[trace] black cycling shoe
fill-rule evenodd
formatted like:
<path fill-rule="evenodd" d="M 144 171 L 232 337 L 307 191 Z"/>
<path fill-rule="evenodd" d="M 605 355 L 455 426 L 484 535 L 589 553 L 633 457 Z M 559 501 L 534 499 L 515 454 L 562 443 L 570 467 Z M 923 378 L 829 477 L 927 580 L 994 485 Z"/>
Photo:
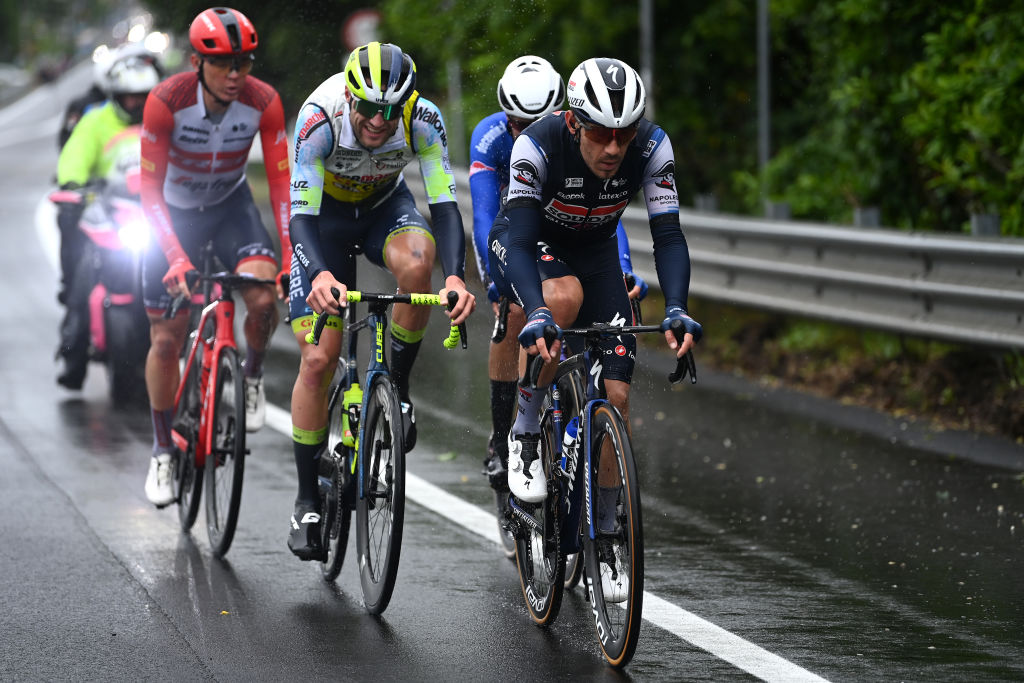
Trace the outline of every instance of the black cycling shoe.
<path fill-rule="evenodd" d="M 312 507 L 302 504 L 297 504 L 290 521 L 291 529 L 287 544 L 292 553 L 304 561 L 316 560 L 321 561 L 325 560 L 325 555 L 321 540 L 321 515 Z"/>
<path fill-rule="evenodd" d="M 406 453 L 410 451 L 416 446 L 417 434 L 415 412 L 413 404 L 409 401 L 402 400 L 400 404 L 402 416 L 402 423 L 405 449 Z"/>
<path fill-rule="evenodd" d="M 487 476 L 491 487 L 496 491 L 501 492 L 508 492 L 507 469 L 508 454 L 507 450 L 499 448 L 492 432 L 488 445 L 488 455 L 483 461 L 484 467 L 482 474 Z"/>
<path fill-rule="evenodd" d="M 88 367 L 88 358 L 87 354 L 79 353 L 70 353 L 64 357 L 64 370 L 57 376 L 57 383 L 66 388 L 72 390 L 80 390 L 83 386 Z"/>

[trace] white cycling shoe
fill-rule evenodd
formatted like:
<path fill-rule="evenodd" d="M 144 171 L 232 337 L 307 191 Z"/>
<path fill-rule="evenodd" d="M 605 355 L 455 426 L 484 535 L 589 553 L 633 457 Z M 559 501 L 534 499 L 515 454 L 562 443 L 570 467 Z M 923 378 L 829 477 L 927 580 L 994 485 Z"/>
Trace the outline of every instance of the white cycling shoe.
<path fill-rule="evenodd" d="M 263 377 L 244 377 L 244 388 L 246 419 L 246 432 L 254 432 L 260 430 L 265 422 L 266 402 L 263 381 Z"/>
<path fill-rule="evenodd" d="M 630 579 L 623 568 L 622 564 L 616 557 L 614 566 L 604 562 L 600 562 L 601 572 L 601 592 L 604 596 L 604 601 L 614 603 L 625 602 L 630 593 Z"/>
<path fill-rule="evenodd" d="M 518 435 L 509 434 L 508 441 L 509 452 L 508 469 L 508 483 L 511 493 L 522 502 L 531 503 L 538 503 L 544 500 L 547 494 L 547 484 L 540 457 L 539 444 L 539 434 L 533 433 Z"/>
<path fill-rule="evenodd" d="M 150 466 L 145 484 L 145 492 L 147 499 L 157 507 L 162 508 L 174 502 L 173 477 L 174 457 L 169 453 L 163 453 L 150 459 Z"/>

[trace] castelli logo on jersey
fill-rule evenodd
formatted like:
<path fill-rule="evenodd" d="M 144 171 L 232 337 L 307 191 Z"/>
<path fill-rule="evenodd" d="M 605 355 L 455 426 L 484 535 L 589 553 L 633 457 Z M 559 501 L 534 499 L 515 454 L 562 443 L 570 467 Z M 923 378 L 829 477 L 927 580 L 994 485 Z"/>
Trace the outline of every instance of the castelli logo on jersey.
<path fill-rule="evenodd" d="M 619 356 L 624 356 L 626 353 L 626 348 L 622 345 L 617 345 L 615 348 L 615 353 Z"/>
<path fill-rule="evenodd" d="M 545 254 L 541 256 L 541 260 L 544 261 L 549 262 L 554 260 L 554 257 L 548 254 Z"/>
<path fill-rule="evenodd" d="M 492 167 L 487 165 L 480 161 L 474 161 L 471 165 L 469 171 L 469 176 L 473 176 L 475 173 L 486 171 L 492 171 L 496 170 Z"/>

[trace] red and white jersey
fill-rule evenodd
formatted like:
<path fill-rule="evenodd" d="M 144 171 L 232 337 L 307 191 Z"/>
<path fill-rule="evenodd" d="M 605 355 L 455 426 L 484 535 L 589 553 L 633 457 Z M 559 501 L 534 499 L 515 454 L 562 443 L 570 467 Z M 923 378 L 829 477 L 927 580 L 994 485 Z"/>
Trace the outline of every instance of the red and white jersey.
<path fill-rule="evenodd" d="M 141 150 L 143 208 L 170 261 L 174 247 L 180 248 L 166 206 L 191 209 L 218 204 L 246 180 L 246 165 L 255 134 L 260 133 L 273 213 L 277 224 L 285 260 L 290 259 L 290 243 L 287 232 L 289 216 L 289 170 L 287 142 L 282 102 L 276 90 L 261 80 L 248 75 L 238 98 L 230 104 L 219 121 L 208 116 L 196 72 L 183 72 L 168 78 L 151 91 L 145 106 Z"/>

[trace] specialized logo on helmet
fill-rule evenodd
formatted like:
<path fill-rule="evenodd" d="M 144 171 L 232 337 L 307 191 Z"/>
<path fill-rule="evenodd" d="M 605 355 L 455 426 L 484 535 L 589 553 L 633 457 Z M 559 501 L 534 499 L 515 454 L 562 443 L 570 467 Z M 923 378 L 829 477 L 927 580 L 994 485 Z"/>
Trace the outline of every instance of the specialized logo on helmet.
<path fill-rule="evenodd" d="M 618 77 L 621 70 L 619 66 L 612 64 L 606 70 L 606 74 L 610 75 L 611 79 L 610 85 L 619 85 L 619 79 Z"/>

